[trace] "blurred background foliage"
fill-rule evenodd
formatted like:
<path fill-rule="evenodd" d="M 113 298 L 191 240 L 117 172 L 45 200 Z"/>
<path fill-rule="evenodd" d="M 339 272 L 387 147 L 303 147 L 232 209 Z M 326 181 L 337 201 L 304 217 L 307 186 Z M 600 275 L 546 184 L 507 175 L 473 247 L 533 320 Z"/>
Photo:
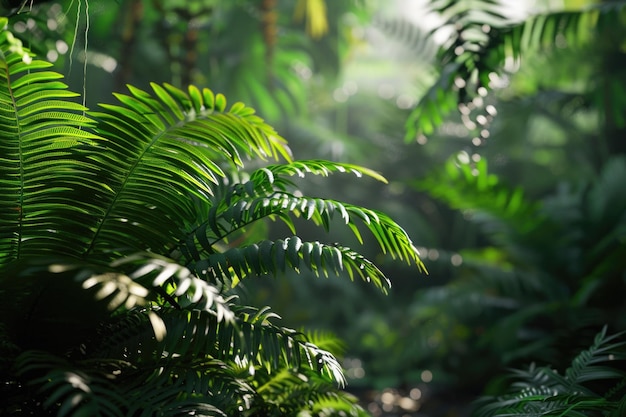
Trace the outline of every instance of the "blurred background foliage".
<path fill-rule="evenodd" d="M 142 88 L 152 81 L 205 86 L 256 108 L 290 143 L 296 158 L 322 158 L 362 164 L 383 173 L 392 185 L 384 188 L 372 181 L 365 195 L 337 178 L 323 188 L 313 181 L 302 185 L 308 193 L 367 205 L 388 212 L 402 224 L 420 247 L 430 273 L 428 278 L 388 262 L 367 241 L 364 253 L 377 259 L 394 284 L 387 298 L 359 283 L 300 278 L 295 286 L 286 279 L 249 281 L 242 296 L 257 305 L 271 304 L 288 325 L 336 332 L 347 344 L 346 368 L 351 390 L 373 390 L 370 413 L 427 411 L 432 415 L 465 415 L 468 403 L 482 393 L 497 395 L 508 388 L 502 370 L 537 363 L 564 370 L 578 353 L 590 346 L 605 324 L 612 333 L 626 330 L 626 214 L 626 19 L 625 2 L 580 0 L 432 0 L 232 0 L 77 0 L 41 5 L 3 3 L 6 13 L 14 13 L 12 23 L 27 45 L 36 46 L 68 76 L 72 89 L 85 92 L 88 106 L 109 100 L 110 91 L 123 91 L 127 82 Z M 277 225 L 268 225 L 267 232 L 279 237 L 286 233 Z"/>

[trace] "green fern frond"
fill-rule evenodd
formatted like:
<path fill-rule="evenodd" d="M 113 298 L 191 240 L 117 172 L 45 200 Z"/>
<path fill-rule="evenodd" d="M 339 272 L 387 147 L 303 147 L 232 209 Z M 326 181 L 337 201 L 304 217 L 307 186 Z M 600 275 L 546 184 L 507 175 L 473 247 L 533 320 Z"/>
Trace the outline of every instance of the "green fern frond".
<path fill-rule="evenodd" d="M 65 321 L 65 326 L 58 329 L 56 323 L 48 324 L 51 329 L 73 332 L 72 323 L 80 324 L 81 309 L 90 306 L 92 311 L 105 315 L 147 305 L 152 302 L 171 305 L 177 308 L 189 308 L 210 311 L 221 321 L 228 321 L 233 319 L 229 301 L 224 298 L 216 287 L 199 278 L 188 269 L 169 259 L 148 253 L 138 253 L 115 261 L 107 265 L 68 258 L 57 258 L 26 257 L 13 262 L 3 269 L 2 284 L 2 293 L 13 301 L 2 306 L 2 313 L 14 318 L 13 333 L 23 334 L 22 328 L 34 325 L 23 318 L 31 316 L 33 311 L 40 311 L 57 303 L 62 307 L 55 307 L 56 321 Z M 159 333 L 159 323 L 156 316 L 152 316 L 155 334 Z M 74 300 L 78 295 L 82 296 L 81 301 Z"/>
<path fill-rule="evenodd" d="M 282 164 L 270 165 L 257 169 L 249 176 L 248 180 L 243 182 L 228 178 L 223 187 L 217 187 L 215 196 L 211 199 L 213 203 L 212 210 L 213 214 L 208 217 L 217 217 L 218 213 L 226 211 L 230 207 L 241 201 L 249 202 L 251 198 L 259 197 L 268 198 L 277 193 L 297 189 L 295 183 L 287 177 L 295 176 L 302 178 L 309 174 L 313 175 L 328 176 L 334 172 L 351 173 L 359 178 L 367 176 L 382 182 L 387 183 L 386 179 L 378 173 L 370 169 L 358 165 L 320 160 L 300 160 Z M 211 228 L 216 226 L 212 223 Z"/>
<path fill-rule="evenodd" d="M 368 416 L 357 403 L 357 398 L 350 394 L 336 390 L 335 386 L 318 375 L 307 371 L 295 372 L 284 369 L 276 373 L 265 373 L 257 374 L 256 380 L 262 384 L 256 390 L 264 396 L 263 411 L 267 416 L 281 409 L 280 415 L 324 416 L 331 415 Z"/>
<path fill-rule="evenodd" d="M 256 310 L 234 306 L 230 307 L 235 313 L 235 318 L 229 322 L 225 320 L 219 320 L 215 312 L 203 310 L 151 309 L 134 310 L 121 317 L 119 322 L 103 329 L 99 344 L 89 347 L 96 354 L 108 357 L 123 357 L 132 362 L 152 361 L 178 357 L 189 358 L 201 356 L 226 361 L 234 361 L 236 357 L 245 358 L 254 364 L 269 369 L 279 369 L 284 362 L 289 367 L 310 369 L 326 376 L 340 385 L 345 383 L 341 367 L 333 355 L 309 342 L 304 335 L 293 330 L 274 325 L 269 321 L 274 315 L 268 310 Z M 162 340 L 158 341 L 149 337 L 153 333 L 150 313 L 157 314 L 164 324 L 165 331 Z"/>
<path fill-rule="evenodd" d="M 91 415 L 122 416 L 131 415 L 152 416 L 157 412 L 165 416 L 183 415 L 184 410 L 190 411 L 195 410 L 197 415 L 225 416 L 237 412 L 236 406 L 242 397 L 251 396 L 252 388 L 236 378 L 225 364 L 214 360 L 197 360 L 191 363 L 186 359 L 177 364 L 156 362 L 152 370 L 146 362 L 137 368 L 127 362 L 119 364 L 107 359 L 83 359 L 72 363 L 44 352 L 28 351 L 19 357 L 16 364 L 19 375 L 29 375 L 29 384 L 44 402 L 44 406 L 59 416 Z M 87 374 L 82 368 L 100 369 L 100 375 Z M 222 412 L 221 408 L 230 409 L 230 414 Z M 140 379 L 143 383 L 137 384 Z"/>
<path fill-rule="evenodd" d="M 117 388 L 114 382 L 101 375 L 80 370 L 66 360 L 41 351 L 26 351 L 17 358 L 16 365 L 19 377 L 27 377 L 27 384 L 32 387 L 43 402 L 43 409 L 54 410 L 55 414 L 60 417 L 83 415 L 105 415 L 115 417 L 124 415 L 121 411 L 127 404 L 122 394 Z"/>
<path fill-rule="evenodd" d="M 104 192 L 102 185 L 92 179 L 92 171 L 77 180 L 78 172 L 85 172 L 84 166 L 90 167 L 87 162 L 76 157 L 76 150 L 90 146 L 98 137 L 88 130 L 95 124 L 84 114 L 85 108 L 67 99 L 79 96 L 66 90 L 67 86 L 58 80 L 63 76 L 46 70 L 53 65 L 45 61 L 33 60 L 29 53 L 5 30 L 1 30 L 2 52 L 0 56 L 0 150 L 0 230 L 0 265 L 30 254 L 38 254 L 54 248 L 61 253 L 76 253 L 75 249 L 81 245 L 81 233 L 89 233 L 89 225 L 82 222 L 94 208 L 84 201 L 75 201 L 76 192 Z M 58 232 L 68 228 L 69 224 L 74 232 L 64 244 L 59 243 Z M 63 201 L 74 201 L 71 205 Z"/>
<path fill-rule="evenodd" d="M 316 330 L 317 331 L 302 331 L 306 335 L 306 339 L 311 343 L 321 348 L 330 352 L 336 356 L 341 356 L 345 351 L 346 347 L 344 342 L 339 338 L 335 335 L 329 332 Z"/>
<path fill-rule="evenodd" d="M 287 213 L 309 220 L 329 230 L 332 218 L 339 216 L 361 242 L 361 234 L 355 222 L 356 218 L 372 233 L 383 252 L 397 259 L 416 264 L 420 269 L 425 270 L 418 253 L 405 231 L 384 213 L 328 199 L 300 197 L 286 193 L 277 192 L 269 196 L 250 199 L 240 197 L 226 206 L 213 206 L 208 214 L 208 219 L 184 239 L 181 249 L 191 259 L 198 259 L 201 252 L 210 253 L 215 251 L 214 246 L 231 233 L 261 219 L 278 217 L 296 233 L 292 222 Z"/>
<path fill-rule="evenodd" d="M 415 107 L 411 112 L 405 124 L 405 141 L 408 143 L 413 142 L 419 137 L 423 135 L 431 135 L 443 122 L 445 117 L 458 107 L 459 100 L 454 89 L 454 81 L 460 71 L 460 65 L 457 63 L 452 63 L 444 65 L 439 76 L 436 81 L 422 96 Z"/>
<path fill-rule="evenodd" d="M 403 45 L 411 49 L 413 53 L 421 57 L 426 61 L 433 57 L 436 51 L 436 46 L 426 31 L 412 22 L 404 18 L 393 18 L 385 16 L 376 16 L 373 20 L 372 25 L 380 30 L 390 38 L 398 41 Z"/>
<path fill-rule="evenodd" d="M 282 164 L 270 165 L 258 170 L 251 175 L 251 180 L 260 183 L 268 182 L 271 184 L 276 184 L 277 177 L 288 176 L 296 176 L 302 178 L 309 174 L 315 175 L 328 176 L 332 173 L 336 172 L 343 173 L 352 173 L 358 177 L 367 176 L 387 184 L 387 180 L 377 172 L 359 165 L 329 161 L 321 160 L 297 160 Z M 279 186 L 279 190 L 287 190 Z"/>
<path fill-rule="evenodd" d="M 242 389 L 242 383 L 231 376 L 229 370 L 220 364 L 214 366 L 207 360 L 201 365 L 182 361 L 178 366 L 169 364 L 155 368 L 150 374 L 141 376 L 145 382 L 141 385 L 132 384 L 130 379 L 139 375 L 135 374 L 128 377 L 130 384 L 125 394 L 134 400 L 125 415 L 148 417 L 158 414 L 166 416 L 178 416 L 190 414 L 205 416 L 227 416 L 238 412 L 238 405 L 242 404 L 243 400 L 251 395 L 252 390 Z"/>
<path fill-rule="evenodd" d="M 163 289 L 156 294 L 169 297 L 164 302 L 174 303 L 176 307 L 213 311 L 217 314 L 218 320 L 232 320 L 233 314 L 230 310 L 228 301 L 221 295 L 220 290 L 207 282 L 198 278 L 191 270 L 168 258 L 150 253 L 137 253 L 122 258 L 111 263 L 111 267 L 125 271 L 129 279 L 151 289 Z M 128 309 L 140 304 L 124 305 Z M 93 280 L 93 276 L 88 279 Z"/>
<path fill-rule="evenodd" d="M 106 173 L 108 185 L 113 192 L 93 203 L 107 209 L 98 221 L 85 253 L 102 252 L 112 248 L 129 247 L 146 250 L 144 242 L 152 242 L 151 250 L 164 253 L 170 242 L 178 240 L 189 219 L 196 218 L 195 208 L 187 195 L 194 195 L 205 201 L 211 195 L 218 178 L 224 175 L 220 163 L 243 165 L 243 157 L 272 158 L 282 157 L 289 159 L 289 152 L 284 141 L 249 108 L 237 102 L 227 110 L 226 98 L 207 89 L 201 91 L 192 86 L 187 93 L 166 84 L 162 87 L 152 83 L 153 95 L 130 86 L 130 95 L 115 95 L 122 105 L 101 105 L 106 112 L 91 113 L 99 122 L 97 132 L 107 139 L 102 145 L 107 151 L 106 157 L 96 153 L 90 157 L 93 161 L 112 171 Z M 135 195 L 143 195 L 142 204 L 137 205 Z M 162 219 L 169 219 L 165 228 Z M 129 241 L 130 235 L 136 238 Z"/>
<path fill-rule="evenodd" d="M 513 383 L 509 394 L 498 397 L 484 397 L 479 400 L 476 415 L 480 417 L 505 416 L 566 416 L 585 417 L 596 410 L 603 415 L 608 415 L 622 405 L 620 399 L 614 400 L 616 389 L 623 388 L 626 375 L 617 361 L 626 360 L 626 341 L 623 341 L 624 332 L 608 336 L 606 327 L 599 332 L 590 348 L 582 352 L 572 361 L 572 365 L 562 374 L 550 368 L 531 366 L 528 371 L 514 370 L 513 373 L 519 380 Z M 600 381 L 605 382 L 615 381 L 609 391 L 610 395 L 605 395 L 605 391 L 597 393 L 587 384 Z"/>
<path fill-rule="evenodd" d="M 264 241 L 244 247 L 232 248 L 225 252 L 209 255 L 205 259 L 194 262 L 193 268 L 212 282 L 223 280 L 223 277 L 231 277 L 234 281 L 234 286 L 238 281 L 251 276 L 276 275 L 283 273 L 288 269 L 300 272 L 301 268 L 306 268 L 314 273 L 318 277 L 322 276 L 327 277 L 331 274 L 338 276 L 346 274 L 353 280 L 357 276 L 364 281 L 372 283 L 384 293 L 390 285 L 390 282 L 378 267 L 358 253 L 348 248 L 334 245 L 328 245 L 318 242 L 305 242 L 296 236 L 281 240 L 274 241 Z"/>
<path fill-rule="evenodd" d="M 506 225 L 521 233 L 531 231 L 538 223 L 539 206 L 526 200 L 520 188 L 513 189 L 501 182 L 496 175 L 489 173 L 487 162 L 484 158 L 476 163 L 469 163 L 454 157 L 447 161 L 444 168 L 416 183 L 417 188 L 425 190 L 435 197 L 444 201 L 454 208 L 463 208 L 488 215 L 491 222 L 504 221 Z"/>
<path fill-rule="evenodd" d="M 617 361 L 626 360 L 626 341 L 619 341 L 626 333 L 626 331 L 608 336 L 606 326 L 596 336 L 594 342 L 587 350 L 581 352 L 572 362 L 571 367 L 566 370 L 565 377 L 570 385 L 570 389 L 574 389 L 588 381 L 626 378 L 626 373 L 613 366 L 608 365 L 613 361 Z"/>
<path fill-rule="evenodd" d="M 286 203 L 279 199 L 299 198 L 285 192 L 290 189 L 297 189 L 296 185 L 286 177 L 296 176 L 303 177 L 307 174 L 327 176 L 334 172 L 350 172 L 358 177 L 367 176 L 386 183 L 386 179 L 375 171 L 356 165 L 317 160 L 306 160 L 277 165 L 270 165 L 254 171 L 248 180 L 237 178 L 225 178 L 215 189 L 215 194 L 211 199 L 211 207 L 207 214 L 199 216 L 200 221 L 183 241 L 181 249 L 188 258 L 197 259 L 202 250 L 213 252 L 212 246 L 236 231 L 262 218 L 279 216 L 295 232 L 292 221 L 284 214 L 290 211 L 300 217 L 302 209 L 298 210 L 297 206 L 301 206 L 308 202 Z M 312 204 L 319 206 L 329 206 L 330 218 L 335 210 L 330 206 L 334 204 L 343 213 L 347 213 L 342 203 L 317 199 Z M 353 224 L 349 224 L 359 239 L 358 231 Z M 371 210 L 361 209 L 361 212 L 371 212 Z M 254 213 L 253 207 L 257 208 L 258 214 Z M 314 220 L 319 223 L 318 215 Z M 198 210 L 203 210 L 200 203 Z M 357 207 L 351 206 L 355 212 Z M 342 214 L 345 220 L 346 214 Z M 361 217 L 367 216 L 363 213 Z"/>

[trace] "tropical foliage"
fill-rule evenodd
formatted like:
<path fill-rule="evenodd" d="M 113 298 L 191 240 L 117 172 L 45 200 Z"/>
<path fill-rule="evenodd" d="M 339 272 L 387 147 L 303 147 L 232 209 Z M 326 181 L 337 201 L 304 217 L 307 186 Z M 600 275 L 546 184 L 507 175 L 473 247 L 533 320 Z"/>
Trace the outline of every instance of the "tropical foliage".
<path fill-rule="evenodd" d="M 523 2 L 462 0 L 398 2 L 313 1 L 97 1 L 85 2 L 46 2 L 50 7 L 36 8 L 38 2 L 3 2 L 26 13 L 13 14 L 11 27 L 27 46 L 54 63 L 75 91 L 87 86 L 87 103 L 109 103 L 85 114 L 81 145 L 49 150 L 72 162 L 55 176 L 55 197 L 69 197 L 70 172 L 92 172 L 70 187 L 88 192 L 102 182 L 124 190 L 114 202 L 108 189 L 76 198 L 78 210 L 36 212 L 43 229 L 57 231 L 68 218 L 91 234 L 99 229 L 85 212 L 104 203 L 117 218 L 106 219 L 88 256 L 71 252 L 85 243 L 75 240 L 53 264 L 54 277 L 78 280 L 78 293 L 90 292 L 103 303 L 102 317 L 84 319 L 104 323 L 95 335 L 77 338 L 70 356 L 60 353 L 58 317 L 45 318 L 47 332 L 33 333 L 5 325 L 7 366 L 38 367 L 38 358 L 10 345 L 16 340 L 33 347 L 43 340 L 67 366 L 99 381 L 82 359 L 116 356 L 117 336 L 127 339 L 131 313 L 149 339 L 165 324 L 164 344 L 140 342 L 165 356 L 190 334 L 171 317 L 190 308 L 211 310 L 217 331 L 209 337 L 231 337 L 232 354 L 250 345 L 241 330 L 267 324 L 251 341 L 261 340 L 256 363 L 231 361 L 216 342 L 213 358 L 224 369 L 236 369 L 226 379 L 229 390 L 254 399 L 248 413 L 295 410 L 293 399 L 310 395 L 318 410 L 333 402 L 336 411 L 343 395 L 330 384 L 328 367 L 321 377 L 305 364 L 292 373 L 288 362 L 299 353 L 303 365 L 311 350 L 284 351 L 277 363 L 264 345 L 285 334 L 334 354 L 341 349 L 323 333 L 291 332 L 283 327 L 333 330 L 350 343 L 343 362 L 351 389 L 387 389 L 366 399 L 375 415 L 422 413 L 434 416 L 469 413 L 466 405 L 483 393 L 477 415 L 621 415 L 623 360 L 603 361 L 622 354 L 624 263 L 623 201 L 626 63 L 621 40 L 625 37 L 623 1 L 537 1 L 524 13 Z M 279 140 L 259 154 L 234 138 L 216 154 L 195 154 L 206 138 L 193 127 L 194 140 L 179 144 L 178 107 L 186 120 L 189 109 L 215 100 L 185 86 L 191 81 L 250 104 L 288 138 L 295 154 L 313 158 L 307 161 L 268 162 L 285 147 Z M 397 231 L 379 211 L 361 209 L 360 204 L 382 209 L 418 237 L 431 274 L 428 280 L 416 280 L 416 270 L 381 254 L 380 237 Z M 162 139 L 176 144 L 177 155 L 146 153 L 144 163 L 131 167 L 135 152 L 121 144 L 128 135 L 144 138 L 171 121 L 178 126 Z M 212 175 L 181 178 L 192 198 L 173 192 L 179 156 L 197 162 Z M 372 180 L 364 193 L 351 175 L 325 175 L 342 170 L 380 179 L 375 173 L 356 166 L 363 163 L 387 174 L 391 184 Z M 138 189 L 152 191 L 141 217 L 161 227 L 147 228 L 128 213 Z M 33 277 L 51 268 L 37 256 L 25 273 L 18 260 L 4 267 L 8 274 Z M 166 391 L 137 392 L 125 367 L 115 381 L 125 392 L 159 401 Z M 301 275 L 295 286 L 283 280 L 248 279 L 258 275 L 294 275 Z M 151 368 L 144 356 L 127 361 L 138 372 Z M 55 158 L 38 155 L 37 170 L 23 172 L 35 176 Z M 116 167 L 107 169 L 102 147 L 112 148 Z M 387 283 L 379 268 L 394 279 L 389 298 L 380 296 Z M 153 170 L 161 156 L 172 163 L 161 175 Z M 30 251 L 45 250 L 39 240 L 19 243 Z M 124 168 L 142 175 L 122 185 Z M 357 255 L 331 241 L 352 246 L 364 242 Z M 314 279 L 343 271 L 349 279 Z M 513 385 L 503 376 L 505 368 L 515 368 Z M 134 86 L 117 100 L 109 92 L 126 90 L 127 82 Z M 189 316 L 187 323 L 209 322 L 205 316 Z M 380 219 L 370 235 L 366 219 Z M 177 208 L 162 208 L 162 194 Z M 356 165 L 322 162 L 317 159 L 343 160 Z M 34 326 L 41 316 L 26 314 Z M 13 223 L 17 211 L 4 210 Z M 18 304 L 8 309 L 24 317 Z M 40 226 L 24 223 L 25 233 Z M 105 391 L 106 405 L 117 402 Z M 37 294 L 30 294 L 23 304 L 33 303 Z M 145 239 L 161 242 L 145 248 Z M 403 136 L 418 144 L 402 145 Z M 161 224 L 177 223 L 175 232 Z M 217 397 L 211 406 L 225 408 Z M 376 19 L 364 24 L 373 9 Z M 232 338 L 225 326 L 233 321 Z M 269 226 L 261 218 L 279 220 Z M 272 310 L 247 306 L 272 305 Z M 153 175 L 160 183 L 147 185 Z"/>
<path fill-rule="evenodd" d="M 244 101 L 263 113 L 266 119 L 278 124 L 286 116 L 297 117 L 307 112 L 308 98 L 304 86 L 320 73 L 332 78 L 339 73 L 339 56 L 350 41 L 349 28 L 337 25 L 341 15 L 348 10 L 359 15 L 358 0 L 344 0 L 329 2 L 322 0 L 302 0 L 290 2 L 248 0 L 231 2 L 221 2 L 210 0 L 154 0 L 147 4 L 139 0 L 125 0 L 111 3 L 98 1 L 55 2 L 49 7 L 39 7 L 27 1 L 21 12 L 10 16 L 18 37 L 44 57 L 49 53 L 58 69 L 66 69 L 66 64 L 86 63 L 89 74 L 86 80 L 80 68 L 73 69 L 68 79 L 71 85 L 86 83 L 92 97 L 104 94 L 100 87 L 103 83 L 118 92 L 129 83 L 145 89 L 149 82 L 168 83 L 183 89 L 189 84 L 202 85 L 209 84 L 229 97 Z M 6 14 L 17 11 L 7 6 Z"/>
<path fill-rule="evenodd" d="M 429 6 L 430 12 L 441 17 L 444 23 L 433 30 L 433 36 L 440 34 L 449 34 L 439 53 L 439 59 L 442 65 L 439 77 L 414 109 L 407 122 L 407 139 L 412 140 L 420 134 L 431 135 L 451 111 L 469 104 L 472 111 L 475 106 L 470 103 L 475 99 L 484 96 L 498 84 L 498 77 L 515 68 L 523 56 L 543 48 L 565 47 L 583 44 L 593 38 L 593 34 L 604 33 L 614 38 L 620 30 L 620 21 L 626 3 L 622 1 L 606 1 L 569 10 L 541 13 L 529 16 L 515 16 L 507 11 L 506 2 L 499 0 L 466 1 L 460 0 L 432 1 Z M 614 102 L 611 108 L 611 118 L 623 119 L 618 109 L 624 104 L 621 84 L 610 76 L 607 81 L 617 90 L 601 90 L 606 101 Z"/>
<path fill-rule="evenodd" d="M 463 259 L 460 276 L 449 285 L 423 294 L 415 309 L 415 319 L 420 323 L 428 323 L 429 333 L 446 322 L 453 328 L 460 326 L 467 329 L 467 343 L 474 343 L 494 361 L 507 364 L 530 360 L 550 360 L 554 365 L 559 365 L 571 333 L 577 334 L 577 339 L 608 322 L 615 328 L 623 328 L 621 303 L 612 295 L 621 285 L 622 258 L 624 254 L 624 212 L 626 204 L 618 184 L 626 173 L 626 160 L 617 158 L 607 164 L 601 175 L 593 182 L 571 190 L 564 189 L 540 201 L 532 202 L 525 198 L 521 189 L 512 189 L 488 172 L 484 162 L 472 166 L 453 160 L 437 175 L 421 182 L 420 186 L 454 207 L 463 209 L 467 217 L 478 224 L 487 240 L 480 248 L 468 248 L 460 252 Z M 453 346 L 452 341 L 459 336 L 451 335 L 439 339 L 440 349 Z M 579 346 L 580 342 L 571 341 L 568 351 Z"/>
<path fill-rule="evenodd" d="M 419 255 L 404 230 L 383 213 L 321 197 L 303 196 L 291 178 L 345 172 L 385 181 L 378 173 L 359 166 L 319 160 L 293 160 L 285 140 L 243 103 L 227 104 L 225 96 L 191 86 L 186 92 L 169 84 L 152 84 L 149 92 L 130 86 L 127 94 L 115 94 L 116 102 L 92 111 L 73 101 L 79 95 L 69 91 L 49 62 L 37 59 L 6 29 L 1 32 L 1 113 L 0 252 L 2 307 L 0 328 L 2 415 L 78 415 L 172 415 L 364 415 L 355 398 L 339 390 L 345 380 L 337 358 L 340 345 L 333 337 L 294 331 L 274 323 L 279 319 L 270 309 L 247 306 L 237 298 L 237 291 L 249 277 L 291 274 L 308 269 L 318 276 L 341 275 L 370 282 L 384 291 L 390 283 L 376 265 L 351 248 L 299 236 L 296 217 L 328 229 L 341 222 L 360 240 L 363 231 L 370 231 L 383 253 L 423 268 Z M 282 221 L 294 235 L 269 241 L 257 226 L 264 219 Z M 285 162 L 265 164 L 268 159 Z"/>
<path fill-rule="evenodd" d="M 484 391 L 491 395 L 484 403 L 496 402 L 506 389 L 501 377 L 503 367 L 527 368 L 530 361 L 565 370 L 574 354 L 590 344 L 593 337 L 606 323 L 611 332 L 624 331 L 624 309 L 618 295 L 624 292 L 623 262 L 624 250 L 623 200 L 624 158 L 624 89 L 623 52 L 613 39 L 623 39 L 623 2 L 602 2 L 584 7 L 582 2 L 569 2 L 570 9 L 511 18 L 501 1 L 440 1 L 429 5 L 447 23 L 434 29 L 434 36 L 451 35 L 440 51 L 442 75 L 413 111 L 407 137 L 423 146 L 396 165 L 404 177 L 408 163 L 418 179 L 408 180 L 415 188 L 412 199 L 405 188 L 402 198 L 415 207 L 414 223 L 419 223 L 429 267 L 433 288 L 410 292 L 409 310 L 374 321 L 375 336 L 365 340 L 371 350 L 384 339 L 395 354 L 375 356 L 376 370 L 393 369 L 403 382 L 417 384 L 420 369 L 431 369 L 441 390 L 435 394 L 435 402 L 451 390 L 451 401 L 465 393 L 472 398 Z M 402 23 L 385 31 L 421 50 L 423 38 Z M 548 409 L 537 407 L 537 414 L 509 396 L 512 415 L 540 415 Z M 609 415 L 622 400 L 623 392 L 616 391 L 601 415 Z M 423 168 L 446 153 L 455 157 L 423 175 Z M 576 411 L 594 416 L 594 405 L 583 400 L 576 405 Z M 606 363 L 616 375 L 623 371 L 623 362 Z M 418 165 L 426 155 L 434 159 Z M 564 408 L 553 415 L 568 415 Z"/>
<path fill-rule="evenodd" d="M 515 379 L 510 388 L 510 392 L 505 395 L 497 397 L 485 397 L 481 399 L 476 415 L 481 417 L 502 416 L 576 416 L 582 417 L 592 415 L 616 417 L 624 415 L 626 408 L 626 396 L 624 390 L 626 375 L 618 364 L 625 359 L 624 350 L 626 343 L 623 339 L 623 333 L 608 336 L 605 328 L 596 335 L 593 345 L 575 357 L 568 368 L 562 373 L 550 367 L 538 367 L 533 365 L 527 370 L 517 370 L 512 373 Z"/>

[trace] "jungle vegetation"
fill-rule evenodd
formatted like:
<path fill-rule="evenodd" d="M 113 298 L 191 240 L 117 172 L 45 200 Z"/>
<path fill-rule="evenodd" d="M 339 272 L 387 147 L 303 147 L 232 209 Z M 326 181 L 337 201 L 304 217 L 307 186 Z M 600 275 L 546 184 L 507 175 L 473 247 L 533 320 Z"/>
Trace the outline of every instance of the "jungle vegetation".
<path fill-rule="evenodd" d="M 556 416 L 623 416 L 626 409 L 625 337 L 626 235 L 626 117 L 626 1 L 557 1 L 455 0 L 380 3 L 357 0 L 239 1 L 78 1 L 4 2 L 3 60 L 0 245 L 1 255 L 3 412 L 16 415 L 185 415 L 395 415 Z"/>

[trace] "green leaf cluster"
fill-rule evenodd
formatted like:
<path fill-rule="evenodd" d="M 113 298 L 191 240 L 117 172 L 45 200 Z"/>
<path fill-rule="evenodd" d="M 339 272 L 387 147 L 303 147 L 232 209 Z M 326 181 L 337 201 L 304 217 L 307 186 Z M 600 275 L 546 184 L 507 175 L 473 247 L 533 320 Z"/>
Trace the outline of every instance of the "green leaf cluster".
<path fill-rule="evenodd" d="M 623 329 L 624 306 L 621 297 L 624 271 L 626 204 L 621 185 L 626 173 L 626 161 L 622 155 L 610 158 L 596 177 L 578 185 L 565 184 L 542 199 L 531 199 L 519 188 L 512 187 L 488 170 L 487 162 L 467 163 L 456 157 L 416 186 L 456 209 L 461 210 L 465 218 L 476 225 L 480 233 L 479 244 L 458 251 L 459 261 L 451 281 L 442 286 L 425 290 L 416 297 L 411 313 L 411 324 L 419 329 L 413 340 L 423 356 L 421 362 L 442 364 L 441 373 L 453 374 L 464 380 L 483 378 L 488 393 L 502 393 L 502 380 L 497 377 L 500 367 L 520 367 L 530 362 L 549 363 L 552 368 L 565 369 L 569 364 L 565 362 L 605 324 L 612 329 Z M 623 403 L 623 385 L 617 384 L 614 399 L 602 400 L 605 382 L 592 382 L 600 387 L 595 400 L 588 403 L 583 390 L 570 385 L 553 399 L 553 385 L 546 385 L 545 369 L 527 377 L 533 382 L 527 393 L 517 390 L 509 397 L 490 396 L 481 402 L 485 415 L 568 415 L 596 415 L 596 405 L 604 410 L 599 415 L 609 415 Z M 606 361 L 601 369 L 576 361 L 567 376 L 585 375 L 571 384 L 604 378 L 605 374 L 622 375 L 623 363 Z M 606 338 L 609 347 L 623 349 L 613 338 Z M 605 340 L 606 331 L 595 341 Z M 598 361 L 608 359 L 599 352 Z M 560 407 L 549 408 L 558 402 Z"/>
<path fill-rule="evenodd" d="M 612 31 L 623 18 L 625 2 L 621 1 L 602 2 L 572 10 L 552 11 L 521 18 L 507 15 L 506 2 L 499 0 L 470 1 L 466 0 L 442 0 L 430 2 L 429 10 L 443 18 L 445 23 L 433 30 L 432 35 L 451 33 L 439 51 L 439 59 L 443 66 L 436 81 L 423 96 L 412 112 L 406 124 L 406 141 L 412 140 L 419 135 L 431 135 L 447 115 L 461 104 L 467 103 L 493 89 L 493 78 L 511 71 L 512 63 L 519 63 L 522 57 L 541 49 L 560 48 L 572 45 L 583 45 L 599 34 Z M 613 90 L 607 96 L 624 104 L 624 94 L 616 83 Z M 622 116 L 615 112 L 612 116 L 623 122 Z"/>
<path fill-rule="evenodd" d="M 335 343 L 276 325 L 278 318 L 269 308 L 253 308 L 242 304 L 231 288 L 250 276 L 299 273 L 305 267 L 319 276 L 338 275 L 364 279 L 384 291 L 390 282 L 376 265 L 351 248 L 300 238 L 293 218 L 300 218 L 329 229 L 333 218 L 340 219 L 360 239 L 363 230 L 370 231 L 384 253 L 424 269 L 416 250 L 404 230 L 384 213 L 329 199 L 301 195 L 291 177 L 346 172 L 385 181 L 378 173 L 355 165 L 317 160 L 293 161 L 285 140 L 243 103 L 228 104 L 225 96 L 191 86 L 185 91 L 168 84 L 151 84 L 151 92 L 128 86 L 128 94 L 115 94 L 116 102 L 92 111 L 72 100 L 76 98 L 46 61 L 36 59 L 4 29 L 0 36 L 0 288 L 1 413 L 5 415 L 109 416 L 248 415 L 364 415 L 355 398 L 339 389 L 345 383 Z M 279 219 L 289 226 L 294 235 L 277 240 L 259 239 L 254 225 L 266 219 Z"/>
<path fill-rule="evenodd" d="M 478 401 L 475 416 L 480 417 L 511 416 L 564 416 L 583 417 L 591 415 L 614 417 L 622 416 L 626 410 L 626 397 L 624 390 L 626 383 L 626 375 L 619 364 L 626 358 L 624 350 L 626 343 L 623 339 L 624 332 L 608 336 L 606 327 L 597 334 L 593 343 L 589 348 L 576 356 L 564 373 L 550 367 L 538 367 L 533 364 L 526 370 L 512 370 L 512 376 L 516 380 L 509 386 L 509 393 L 502 396 L 485 396 Z"/>

